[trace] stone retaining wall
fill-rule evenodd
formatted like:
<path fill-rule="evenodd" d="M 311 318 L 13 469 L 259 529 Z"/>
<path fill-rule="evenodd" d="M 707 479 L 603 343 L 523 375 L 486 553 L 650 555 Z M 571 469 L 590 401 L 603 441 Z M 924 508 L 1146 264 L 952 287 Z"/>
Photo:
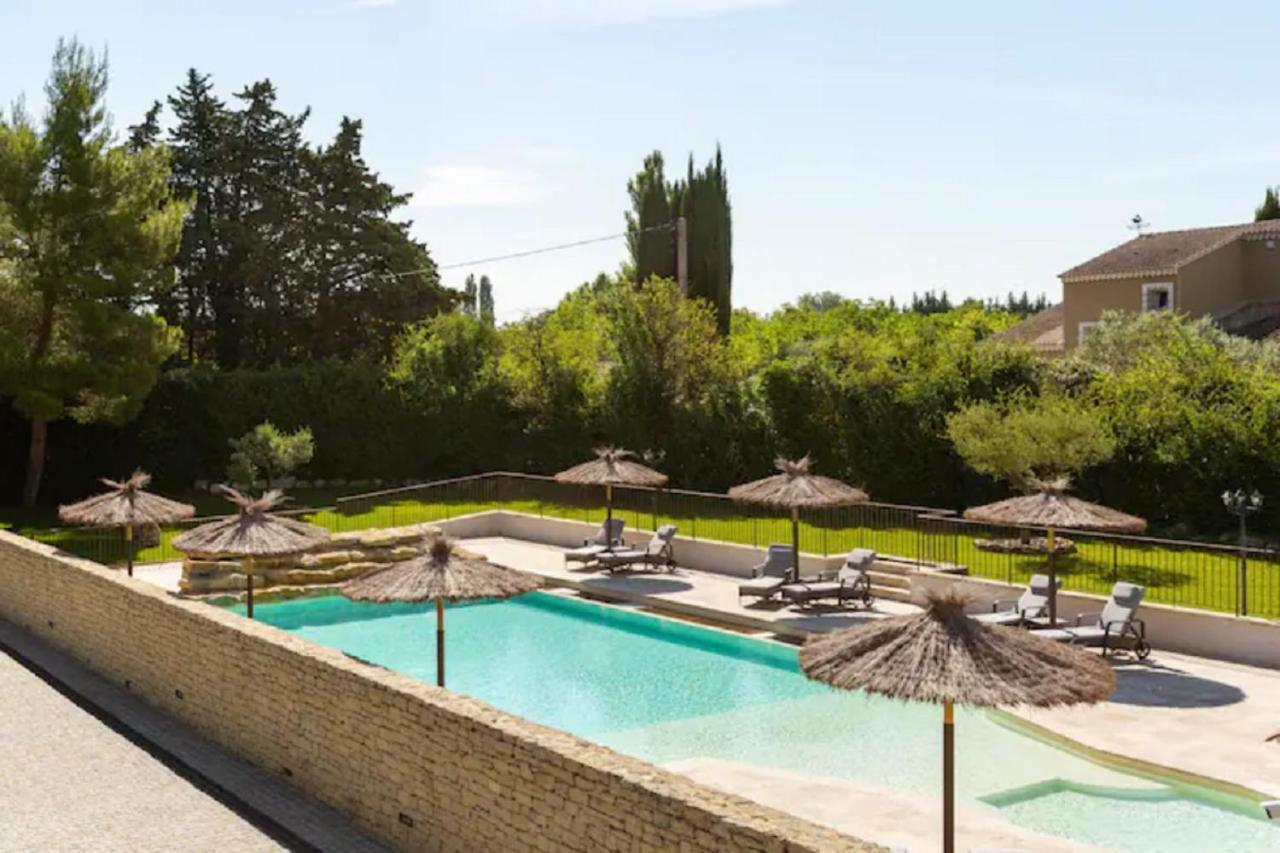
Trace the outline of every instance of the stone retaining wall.
<path fill-rule="evenodd" d="M 365 530 L 335 534 L 330 540 L 303 553 L 276 558 L 260 558 L 254 561 L 253 568 L 255 591 L 281 587 L 303 587 L 335 584 L 421 554 L 425 535 L 441 532 L 435 525 L 422 524 L 398 528 Z M 179 587 L 182 594 L 205 595 L 224 592 L 237 593 L 246 588 L 245 564 L 241 559 L 227 555 L 194 552 L 184 557 Z"/>
<path fill-rule="evenodd" d="M 686 778 L 467 698 L 356 660 L 271 627 L 198 602 L 179 599 L 141 581 L 0 530 L 0 614 L 204 734 L 242 758 L 287 778 L 289 782 L 341 811 L 372 836 L 399 850 L 464 851 L 771 851 L 868 851 L 885 849 L 703 786 Z"/>

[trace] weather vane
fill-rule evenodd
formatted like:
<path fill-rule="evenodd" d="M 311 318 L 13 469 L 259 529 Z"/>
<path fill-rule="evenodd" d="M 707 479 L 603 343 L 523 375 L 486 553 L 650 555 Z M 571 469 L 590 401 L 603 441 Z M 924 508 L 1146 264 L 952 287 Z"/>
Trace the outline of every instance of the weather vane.
<path fill-rule="evenodd" d="M 1150 227 L 1150 223 L 1143 218 L 1140 214 L 1135 214 L 1131 219 L 1127 227 L 1132 231 L 1140 235 L 1144 231 Z"/>

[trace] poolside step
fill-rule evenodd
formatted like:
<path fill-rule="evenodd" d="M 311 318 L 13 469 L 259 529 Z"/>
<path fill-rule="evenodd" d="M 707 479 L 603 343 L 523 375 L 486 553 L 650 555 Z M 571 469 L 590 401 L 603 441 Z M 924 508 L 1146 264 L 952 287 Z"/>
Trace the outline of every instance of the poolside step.
<path fill-rule="evenodd" d="M 910 575 L 914 567 L 906 564 L 880 560 L 876 562 L 875 567 L 867 572 L 870 578 L 873 595 L 882 600 L 909 602 L 912 596 L 912 580 Z"/>
<path fill-rule="evenodd" d="M 883 586 L 873 583 L 871 589 L 873 595 L 876 599 L 911 603 L 912 599 L 912 592 L 909 588 Z"/>

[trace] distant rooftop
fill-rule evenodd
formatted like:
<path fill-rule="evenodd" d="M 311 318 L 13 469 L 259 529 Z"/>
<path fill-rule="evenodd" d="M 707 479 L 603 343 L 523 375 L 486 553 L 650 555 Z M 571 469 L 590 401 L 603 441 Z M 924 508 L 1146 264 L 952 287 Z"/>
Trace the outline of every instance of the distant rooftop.
<path fill-rule="evenodd" d="M 1280 219 L 1260 222 L 1142 234 L 1061 274 L 1060 279 L 1065 282 L 1127 277 L 1137 275 L 1175 274 L 1179 268 L 1237 239 L 1273 236 L 1280 238 Z"/>

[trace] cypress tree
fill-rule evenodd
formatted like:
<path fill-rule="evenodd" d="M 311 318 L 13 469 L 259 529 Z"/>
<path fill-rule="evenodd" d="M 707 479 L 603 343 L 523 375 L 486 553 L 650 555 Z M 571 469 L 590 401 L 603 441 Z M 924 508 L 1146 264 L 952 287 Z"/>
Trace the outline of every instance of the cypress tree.
<path fill-rule="evenodd" d="M 675 278 L 675 265 L 673 235 L 670 230 L 647 230 L 660 226 L 670 225 L 674 218 L 670 195 L 671 190 L 665 178 L 663 156 L 658 150 L 645 157 L 642 170 L 629 181 L 627 187 L 633 209 L 626 214 L 627 240 L 635 279 L 639 284 L 654 276 Z"/>
<path fill-rule="evenodd" d="M 478 304 L 478 319 L 493 327 L 495 321 L 494 312 L 494 301 L 491 281 L 487 275 L 482 275 L 479 281 Z"/>
<path fill-rule="evenodd" d="M 479 313 L 479 294 L 477 282 L 474 274 L 468 274 L 464 283 L 464 290 L 462 304 L 462 310 L 464 314 L 473 317 L 478 317 Z"/>
<path fill-rule="evenodd" d="M 687 225 L 689 256 L 688 275 L 690 296 L 707 300 L 715 310 L 717 327 L 721 334 L 728 334 L 732 311 L 732 233 L 731 210 L 721 148 L 717 146 L 715 157 L 701 170 L 695 170 L 692 154 L 688 162 L 686 180 L 671 187 L 672 208 L 685 217 Z"/>
<path fill-rule="evenodd" d="M 1263 202 L 1255 211 L 1255 221 L 1274 220 L 1280 219 L 1280 187 L 1266 189 Z"/>

